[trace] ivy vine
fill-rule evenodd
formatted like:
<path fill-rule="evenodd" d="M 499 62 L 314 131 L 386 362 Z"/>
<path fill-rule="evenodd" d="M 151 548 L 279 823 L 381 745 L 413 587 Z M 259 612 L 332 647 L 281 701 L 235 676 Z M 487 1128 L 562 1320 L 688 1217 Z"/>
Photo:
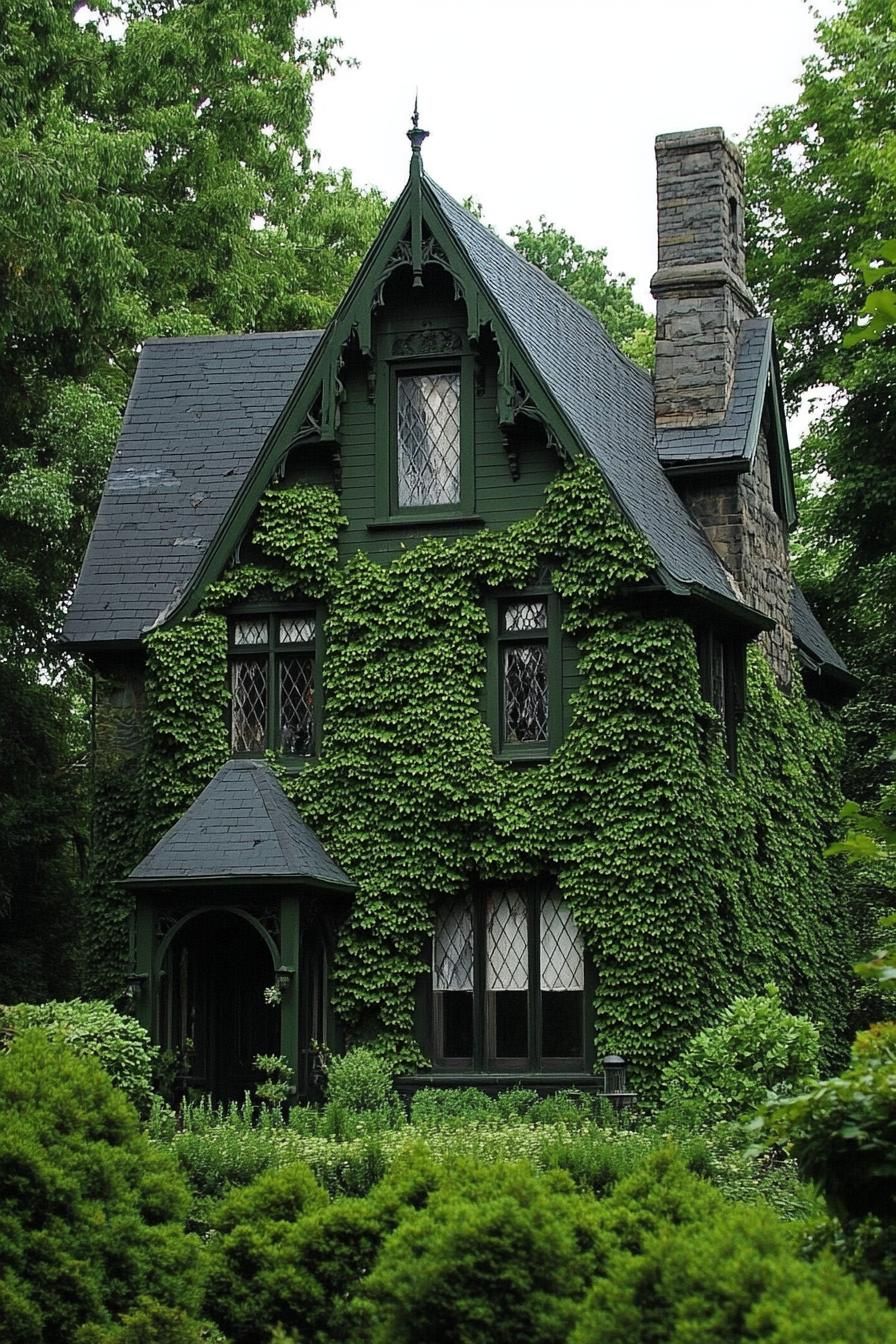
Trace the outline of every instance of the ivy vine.
<path fill-rule="evenodd" d="M 413 1030 L 414 987 L 435 904 L 481 881 L 514 880 L 550 872 L 569 901 L 599 970 L 594 1008 L 597 1052 L 619 1052 L 633 1063 L 636 1084 L 649 1091 L 667 1060 L 734 995 L 776 981 L 787 1004 L 823 1024 L 832 1054 L 843 1044 L 844 908 L 823 850 L 838 810 L 839 732 L 831 717 L 796 689 L 783 696 L 758 649 L 751 650 L 738 775 L 729 774 L 719 718 L 701 697 L 694 632 L 681 618 L 652 617 L 613 601 L 620 589 L 649 575 L 652 554 L 611 502 L 595 466 L 581 463 L 558 474 L 539 513 L 498 532 L 420 541 L 386 565 L 359 551 L 340 565 L 337 541 L 342 519 L 336 493 L 320 485 L 271 489 L 263 499 L 252 541 L 256 558 L 232 569 L 207 591 L 204 613 L 148 637 L 146 739 L 139 779 L 144 842 L 152 840 L 182 812 L 225 758 L 226 630 L 221 609 L 250 593 L 325 599 L 324 728 L 319 758 L 281 782 L 328 849 L 359 885 L 343 934 L 334 975 L 336 1007 L 352 1038 L 375 1040 L 399 1069 L 422 1065 Z M 485 591 L 529 582 L 546 566 L 563 601 L 565 630 L 579 646 L 581 684 L 571 697 L 571 728 L 550 761 L 526 768 L 496 760 L 480 707 L 486 674 Z M 124 853 L 123 837 L 113 824 L 103 845 Z"/>

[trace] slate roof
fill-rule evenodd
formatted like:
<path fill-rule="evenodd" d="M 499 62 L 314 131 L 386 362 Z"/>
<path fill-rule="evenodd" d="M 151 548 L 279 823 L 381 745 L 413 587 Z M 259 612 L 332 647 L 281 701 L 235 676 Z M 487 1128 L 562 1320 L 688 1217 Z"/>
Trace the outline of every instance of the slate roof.
<path fill-rule="evenodd" d="M 63 627 L 62 643 L 80 646 L 116 641 L 137 641 L 184 592 L 283 406 L 319 341 L 319 331 L 151 340 L 141 352 L 122 427 L 75 593 Z"/>
<path fill-rule="evenodd" d="M 650 543 L 667 578 L 686 589 L 703 589 L 728 601 L 741 600 L 734 581 L 671 485 L 659 463 L 656 450 L 653 379 L 619 351 L 596 318 L 565 291 L 509 247 L 428 177 L 425 181 L 457 241 L 544 384 L 585 447 L 593 455 L 621 507 Z"/>
<path fill-rule="evenodd" d="M 859 682 L 849 670 L 823 629 L 799 586 L 794 582 L 791 597 L 791 615 L 794 638 L 800 651 L 812 669 L 820 674 L 832 675 L 852 686 L 858 686 Z"/>
<path fill-rule="evenodd" d="M 271 768 L 262 761 L 235 758 L 224 764 L 200 795 L 127 878 L 127 883 L 144 885 L 239 880 L 294 882 L 299 885 L 339 888 L 347 892 L 355 888 L 351 880 L 327 854 L 314 832 L 308 827 L 285 794 Z"/>
<path fill-rule="evenodd" d="M 772 349 L 772 323 L 769 317 L 756 317 L 742 322 L 739 332 L 733 381 L 723 424 L 711 427 L 677 428 L 658 428 L 657 445 L 660 462 L 667 468 L 742 461 L 750 464 L 758 442 Z"/>

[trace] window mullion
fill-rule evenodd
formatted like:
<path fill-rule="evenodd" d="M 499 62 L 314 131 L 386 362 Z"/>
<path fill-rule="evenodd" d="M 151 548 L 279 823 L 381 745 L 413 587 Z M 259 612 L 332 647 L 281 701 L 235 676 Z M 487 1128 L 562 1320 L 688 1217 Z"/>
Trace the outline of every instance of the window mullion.
<path fill-rule="evenodd" d="M 268 680 L 267 717 L 265 739 L 269 751 L 277 751 L 275 724 L 279 721 L 279 669 L 277 647 L 279 640 L 279 617 L 272 613 L 268 616 Z"/>

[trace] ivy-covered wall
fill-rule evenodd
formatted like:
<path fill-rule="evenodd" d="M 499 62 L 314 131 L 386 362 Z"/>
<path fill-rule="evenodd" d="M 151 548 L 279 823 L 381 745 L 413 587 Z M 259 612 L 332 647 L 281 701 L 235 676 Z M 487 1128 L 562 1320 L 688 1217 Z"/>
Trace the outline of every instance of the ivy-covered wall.
<path fill-rule="evenodd" d="M 334 857 L 359 883 L 352 914 L 342 933 L 335 976 L 336 1007 L 351 1037 L 375 1038 L 402 1069 L 422 1064 L 413 1034 L 414 988 L 435 902 L 478 882 L 552 873 L 571 905 L 597 966 L 596 1056 L 612 1050 L 633 1062 L 637 1085 L 649 1088 L 663 1063 L 733 995 L 775 979 L 787 1003 L 823 1024 L 830 1051 L 839 1049 L 843 1028 L 844 910 L 822 852 L 838 809 L 838 729 L 829 715 L 795 689 L 788 698 L 777 690 L 761 652 L 752 649 L 737 777 L 728 771 L 719 718 L 700 695 L 694 631 L 683 618 L 658 616 L 618 603 L 619 589 L 647 576 L 652 557 L 609 500 L 596 468 L 581 463 L 558 474 L 539 513 L 498 531 L 419 541 L 385 564 L 359 551 L 341 566 L 337 558 L 339 498 L 326 486 L 291 486 L 267 492 L 252 541 L 265 562 L 232 570 L 207 593 L 205 613 L 148 637 L 142 748 L 138 758 L 98 772 L 98 915 L 115 933 L 94 947 L 95 982 L 121 975 L 125 897 L 109 885 L 182 813 L 226 756 L 226 630 L 222 612 L 234 599 L 263 592 L 325 601 L 324 726 L 320 756 L 282 783 Z M 498 586 L 521 587 L 546 565 L 563 603 L 565 632 L 578 644 L 580 679 L 572 695 L 569 732 L 549 762 L 527 766 L 496 761 L 481 706 L 487 664 L 484 595 Z"/>

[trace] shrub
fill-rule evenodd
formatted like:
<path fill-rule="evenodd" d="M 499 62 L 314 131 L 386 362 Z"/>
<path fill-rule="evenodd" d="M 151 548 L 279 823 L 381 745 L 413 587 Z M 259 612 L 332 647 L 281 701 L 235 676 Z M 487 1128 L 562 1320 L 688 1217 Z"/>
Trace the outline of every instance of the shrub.
<path fill-rule="evenodd" d="M 91 1325 L 82 1327 L 77 1336 L 77 1344 L 227 1344 L 224 1338 L 211 1323 L 198 1321 L 179 1308 L 168 1308 L 145 1297 L 138 1300 L 134 1308 L 123 1315 L 118 1325 L 107 1327 Z"/>
<path fill-rule="evenodd" d="M 373 1203 L 348 1197 L 331 1206 L 306 1165 L 296 1164 L 267 1175 L 222 1202 L 213 1219 L 215 1234 L 210 1242 L 206 1310 L 237 1344 L 265 1344 L 274 1325 L 299 1330 L 300 1340 L 326 1344 L 359 1344 L 366 1336 L 367 1308 L 354 1300 L 354 1290 L 373 1263 L 382 1235 L 385 1214 Z"/>
<path fill-rule="evenodd" d="M 695 1101 L 706 1115 L 717 1120 L 732 1120 L 754 1111 L 766 1101 L 769 1090 L 793 1092 L 818 1074 L 819 1032 L 807 1018 L 785 1012 L 776 987 L 769 985 L 766 994 L 734 999 L 717 1024 L 698 1033 L 664 1075 L 664 1102 Z"/>
<path fill-rule="evenodd" d="M 83 1323 L 111 1326 L 143 1293 L 163 1306 L 191 1311 L 198 1294 L 198 1241 L 182 1231 L 189 1195 L 171 1160 L 154 1149 L 141 1131 L 135 1110 L 93 1059 L 80 1059 L 65 1046 L 34 1030 L 18 1035 L 0 1058 L 0 1262 L 4 1266 L 0 1295 L 10 1340 L 53 1340 L 55 1344 L 69 1344 Z"/>
<path fill-rule="evenodd" d="M 342 1056 L 334 1056 L 329 1062 L 327 1076 L 327 1095 L 329 1102 L 349 1112 L 377 1111 L 388 1107 L 394 1098 L 390 1066 L 370 1048 L 358 1046 Z"/>
<path fill-rule="evenodd" d="M 594 1202 L 576 1192 L 569 1178 L 557 1172 L 539 1176 L 526 1164 L 476 1164 L 463 1161 L 441 1173 L 441 1180 L 422 1208 L 405 1214 L 387 1240 L 362 1292 L 374 1306 L 372 1337 L 376 1344 L 404 1344 L 408 1342 L 486 1344 L 560 1344 L 567 1339 L 577 1303 L 598 1264 Z"/>
<path fill-rule="evenodd" d="M 569 1344 L 622 1344 L 633 1339 L 649 1339 L 655 1344 L 714 1344 L 718 1341 L 761 1340 L 776 1344 L 891 1344 L 896 1337 L 896 1317 L 869 1286 L 856 1284 L 828 1256 L 810 1264 L 798 1257 L 796 1233 L 765 1207 L 729 1206 L 719 1194 L 688 1172 L 672 1153 L 655 1154 L 635 1176 L 623 1182 L 599 1208 L 600 1225 L 615 1245 L 580 1310 Z"/>
<path fill-rule="evenodd" d="M 37 1004 L 21 1003 L 0 1009 L 0 1027 L 17 1034 L 30 1028 L 40 1028 L 50 1039 L 62 1041 L 78 1056 L 95 1058 L 112 1080 L 141 1111 L 148 1109 L 152 1093 L 151 1080 L 157 1052 L 144 1028 L 133 1017 L 121 1014 L 108 1002 L 97 1000 L 88 1001 L 70 1000 Z"/>

